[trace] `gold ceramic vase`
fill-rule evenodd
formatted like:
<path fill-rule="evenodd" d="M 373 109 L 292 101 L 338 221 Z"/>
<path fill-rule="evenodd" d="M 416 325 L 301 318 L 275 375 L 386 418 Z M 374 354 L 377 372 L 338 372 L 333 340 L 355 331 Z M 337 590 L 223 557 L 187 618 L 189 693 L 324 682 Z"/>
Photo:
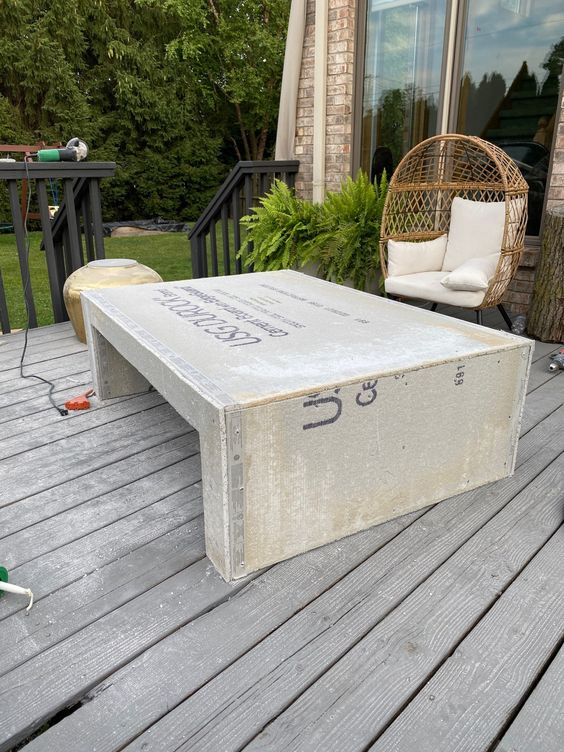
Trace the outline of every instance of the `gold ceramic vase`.
<path fill-rule="evenodd" d="M 150 268 L 131 259 L 105 259 L 90 262 L 74 272 L 67 278 L 63 290 L 63 296 L 67 311 L 75 332 L 81 342 L 86 343 L 86 339 L 82 309 L 80 299 L 80 294 L 83 290 L 161 282 L 163 281 L 159 274 Z"/>

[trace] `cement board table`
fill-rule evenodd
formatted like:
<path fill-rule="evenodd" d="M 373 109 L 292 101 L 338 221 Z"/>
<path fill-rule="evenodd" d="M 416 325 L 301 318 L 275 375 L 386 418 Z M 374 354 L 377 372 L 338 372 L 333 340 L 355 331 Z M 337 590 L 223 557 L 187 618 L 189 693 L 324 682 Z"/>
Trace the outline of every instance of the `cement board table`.
<path fill-rule="evenodd" d="M 532 348 L 530 341 L 342 287 L 290 271 L 284 271 L 90 291 L 82 295 L 96 393 L 103 399 L 145 390 L 151 383 L 200 434 L 207 555 L 226 579 L 234 579 L 272 563 L 512 473 Z"/>

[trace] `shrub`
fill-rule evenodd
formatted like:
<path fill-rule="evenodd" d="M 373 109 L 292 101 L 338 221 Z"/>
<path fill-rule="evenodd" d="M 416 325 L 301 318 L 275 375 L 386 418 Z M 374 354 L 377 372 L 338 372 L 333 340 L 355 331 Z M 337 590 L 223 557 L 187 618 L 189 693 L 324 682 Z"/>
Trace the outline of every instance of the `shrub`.
<path fill-rule="evenodd" d="M 313 248 L 319 241 L 320 207 L 296 197 L 294 191 L 281 181 L 276 180 L 271 190 L 260 201 L 260 205 L 252 209 L 253 213 L 242 218 L 241 222 L 246 229 L 246 241 L 253 245 L 247 245 L 247 252 L 245 256 L 245 265 L 253 267 L 255 271 L 273 271 L 288 268 L 302 267 L 313 253 Z"/>
<path fill-rule="evenodd" d="M 318 264 L 320 274 L 325 278 L 341 284 L 350 280 L 356 288 L 364 290 L 368 282 L 374 279 L 379 268 L 379 238 L 382 214 L 387 188 L 385 172 L 379 187 L 373 184 L 364 172 L 360 171 L 355 180 L 348 178 L 343 184 L 341 191 L 328 193 L 324 203 L 319 205 L 296 197 L 294 191 L 281 181 L 276 181 L 271 190 L 242 222 L 246 228 L 248 243 L 245 264 L 253 267 L 255 271 L 270 271 L 287 268 L 299 268 L 309 262 Z"/>

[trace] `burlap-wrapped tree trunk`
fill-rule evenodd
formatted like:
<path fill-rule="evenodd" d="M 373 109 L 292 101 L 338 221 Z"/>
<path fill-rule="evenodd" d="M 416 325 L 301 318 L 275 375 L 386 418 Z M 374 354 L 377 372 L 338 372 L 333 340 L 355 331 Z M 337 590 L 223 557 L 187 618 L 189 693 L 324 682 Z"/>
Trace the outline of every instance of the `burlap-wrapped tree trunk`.
<path fill-rule="evenodd" d="M 546 342 L 564 342 L 564 206 L 560 206 L 547 211 L 539 262 L 536 275 L 533 296 L 528 318 L 527 329 L 529 335 Z"/>

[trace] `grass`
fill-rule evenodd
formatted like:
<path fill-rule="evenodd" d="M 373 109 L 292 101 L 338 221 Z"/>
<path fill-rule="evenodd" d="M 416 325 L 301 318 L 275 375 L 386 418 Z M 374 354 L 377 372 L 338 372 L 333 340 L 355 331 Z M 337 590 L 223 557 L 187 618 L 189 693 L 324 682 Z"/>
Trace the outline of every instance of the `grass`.
<path fill-rule="evenodd" d="M 189 243 L 185 233 L 162 233 L 158 235 L 135 237 L 111 238 L 105 239 L 106 258 L 132 258 L 156 270 L 165 281 L 169 281 L 192 278 L 192 274 Z M 24 302 L 18 256 L 14 235 L 0 235 L 0 270 L 2 274 L 8 306 L 11 327 L 15 329 L 24 327 L 27 319 Z M 31 281 L 39 325 L 53 324 L 53 318 L 44 251 L 40 251 L 41 232 L 31 232 L 30 237 L 30 252 L 29 256 Z"/>
<path fill-rule="evenodd" d="M 161 233 L 153 235 L 133 237 L 104 238 L 105 252 L 107 258 L 131 258 L 150 267 L 159 273 L 164 281 L 192 279 L 191 251 L 187 234 L 181 233 Z M 2 275 L 7 302 L 11 329 L 25 328 L 27 321 L 17 249 L 14 234 L 0 234 L 0 271 Z M 29 232 L 30 243 L 29 262 L 31 283 L 39 327 L 54 323 L 44 251 L 39 250 L 42 237 L 42 232 Z M 218 272 L 221 276 L 225 272 L 222 257 L 222 242 L 223 238 L 221 224 L 216 225 L 218 261 Z M 235 258 L 233 224 L 229 219 L 229 242 L 231 261 L 231 273 L 234 273 Z M 210 243 L 209 237 L 207 243 L 209 276 L 212 274 Z M 241 240 L 243 245 L 245 235 L 244 228 L 241 228 Z"/>

